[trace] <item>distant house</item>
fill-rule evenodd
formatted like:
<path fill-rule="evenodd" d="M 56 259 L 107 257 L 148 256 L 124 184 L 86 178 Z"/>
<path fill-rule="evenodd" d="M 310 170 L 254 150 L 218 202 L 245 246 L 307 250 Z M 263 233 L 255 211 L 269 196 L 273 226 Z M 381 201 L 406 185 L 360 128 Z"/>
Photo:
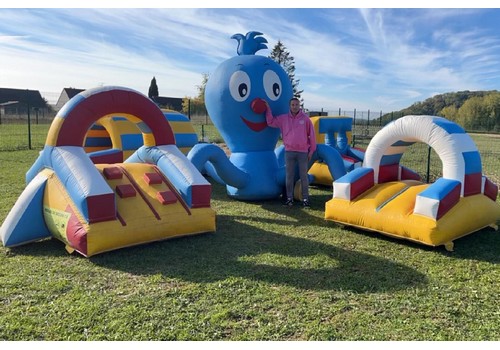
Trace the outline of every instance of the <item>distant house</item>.
<path fill-rule="evenodd" d="M 182 112 L 182 103 L 183 99 L 181 98 L 166 97 L 160 96 L 150 98 L 161 108 L 175 110 L 175 111 Z"/>
<path fill-rule="evenodd" d="M 61 93 L 54 108 L 57 112 L 58 111 L 73 97 L 84 90 L 85 89 L 68 88 L 64 88 Z"/>
<path fill-rule="evenodd" d="M 30 115 L 37 116 L 46 116 L 49 112 L 49 107 L 45 99 L 43 98 L 38 90 L 18 89 L 0 88 L 0 118 L 4 117 L 5 118 L 9 116 L 23 116 L 27 115 L 29 109 Z"/>

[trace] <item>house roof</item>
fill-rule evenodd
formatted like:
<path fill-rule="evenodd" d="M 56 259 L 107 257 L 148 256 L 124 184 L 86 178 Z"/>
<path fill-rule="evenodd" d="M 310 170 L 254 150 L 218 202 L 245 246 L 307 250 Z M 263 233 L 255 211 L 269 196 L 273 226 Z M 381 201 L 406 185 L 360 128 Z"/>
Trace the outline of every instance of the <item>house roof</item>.
<path fill-rule="evenodd" d="M 182 111 L 182 103 L 183 99 L 181 98 L 167 97 L 159 96 L 155 96 L 151 98 L 157 105 L 164 108 L 168 107 L 174 110 L 178 111 Z"/>
<path fill-rule="evenodd" d="M 28 104 L 32 107 L 42 108 L 47 106 L 45 99 L 43 99 L 39 91 L 37 90 L 20 89 L 0 88 L 0 103 L 12 102 L 16 102 L 20 104 Z"/>
<path fill-rule="evenodd" d="M 81 92 L 85 90 L 83 89 L 69 88 L 63 88 L 55 105 L 55 110 L 58 111 L 63 107 L 63 105 L 76 95 Z"/>
<path fill-rule="evenodd" d="M 63 92 L 65 92 L 70 99 L 79 93 L 83 91 L 84 91 L 84 89 L 70 88 L 65 88 L 64 87 Z"/>

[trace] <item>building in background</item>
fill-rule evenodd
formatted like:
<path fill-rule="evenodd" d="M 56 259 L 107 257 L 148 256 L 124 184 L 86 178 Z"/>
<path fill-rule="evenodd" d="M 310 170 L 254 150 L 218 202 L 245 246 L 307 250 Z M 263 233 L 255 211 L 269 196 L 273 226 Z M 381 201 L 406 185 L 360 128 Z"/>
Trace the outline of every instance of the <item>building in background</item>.
<path fill-rule="evenodd" d="M 56 112 L 57 112 L 73 97 L 79 93 L 85 90 L 86 89 L 67 88 L 63 88 L 63 89 L 58 99 L 54 108 Z"/>
<path fill-rule="evenodd" d="M 18 119 L 27 115 L 32 116 L 35 118 L 49 116 L 51 109 L 46 100 L 43 98 L 38 90 L 0 88 L 0 123 L 10 119 Z"/>

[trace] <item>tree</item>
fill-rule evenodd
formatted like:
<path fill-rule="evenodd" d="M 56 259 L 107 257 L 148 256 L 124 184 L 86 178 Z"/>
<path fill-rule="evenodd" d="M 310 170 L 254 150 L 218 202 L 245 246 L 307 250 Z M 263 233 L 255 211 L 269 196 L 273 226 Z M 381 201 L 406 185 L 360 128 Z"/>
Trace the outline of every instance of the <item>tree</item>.
<path fill-rule="evenodd" d="M 157 85 L 155 77 L 153 77 L 151 81 L 150 86 L 148 92 L 148 97 L 154 100 L 154 98 L 159 96 L 158 86 Z"/>
<path fill-rule="evenodd" d="M 292 85 L 294 97 L 298 97 L 302 104 L 304 100 L 300 97 L 304 90 L 299 90 L 298 86 L 300 81 L 299 79 L 295 80 L 295 66 L 294 57 L 290 53 L 282 42 L 279 39 L 277 43 L 273 48 L 269 56 L 272 59 L 282 66 L 289 78 Z"/>
<path fill-rule="evenodd" d="M 203 72 L 202 76 L 202 80 L 201 84 L 196 86 L 198 93 L 197 97 L 191 98 L 187 97 L 183 98 L 182 109 L 183 113 L 198 115 L 206 115 L 208 114 L 206 110 L 205 101 L 205 89 L 209 78 L 209 74 Z"/>
<path fill-rule="evenodd" d="M 202 76 L 202 81 L 201 85 L 197 85 L 198 94 L 197 99 L 198 99 L 204 102 L 205 100 L 205 89 L 209 78 L 209 74 L 207 73 L 203 73 Z"/>
<path fill-rule="evenodd" d="M 406 108 L 396 112 L 385 114 L 382 118 L 385 123 L 394 119 L 392 117 L 394 113 L 400 117 L 407 115 L 431 115 L 442 116 L 458 124 L 467 130 L 477 130 L 496 131 L 500 130 L 500 92 L 495 90 L 489 91 L 466 91 L 452 92 L 433 96 L 422 102 L 417 102 Z"/>
<path fill-rule="evenodd" d="M 487 130 L 500 131 L 500 93 L 495 92 L 488 95 L 483 98 L 487 110 L 488 116 L 488 123 Z"/>
<path fill-rule="evenodd" d="M 459 110 L 459 114 L 460 124 L 464 129 L 469 130 L 481 130 L 481 125 L 484 121 L 484 117 L 486 110 L 481 97 L 474 96 L 466 100 Z"/>
<path fill-rule="evenodd" d="M 460 124 L 459 120 L 458 119 L 459 110 L 458 109 L 455 105 L 451 104 L 453 105 L 449 105 L 443 108 L 439 114 L 440 115 L 441 115 L 447 119 L 455 122 L 459 124 Z"/>

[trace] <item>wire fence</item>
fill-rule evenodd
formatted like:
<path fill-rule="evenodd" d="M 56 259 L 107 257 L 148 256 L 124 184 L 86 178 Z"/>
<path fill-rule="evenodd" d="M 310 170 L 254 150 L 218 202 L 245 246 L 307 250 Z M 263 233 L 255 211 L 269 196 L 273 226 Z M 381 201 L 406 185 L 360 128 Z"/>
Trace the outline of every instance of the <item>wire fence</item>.
<path fill-rule="evenodd" d="M 0 152 L 30 149 L 40 150 L 44 147 L 53 116 L 30 117 L 28 123 L 28 115 L 16 115 L 14 116 L 2 117 L 0 127 Z M 422 178 L 424 182 L 434 182 L 437 178 L 442 177 L 442 164 L 439 157 L 432 148 L 423 143 L 415 143 L 405 152 L 401 160 L 401 164 L 417 172 Z M 382 112 L 374 113 L 367 111 L 339 111 L 330 114 L 350 117 L 353 118 L 351 147 L 366 149 L 371 139 L 385 124 L 391 120 L 390 118 L 382 125 L 381 120 Z M 500 135 L 491 133 L 467 131 L 476 144 L 481 155 L 483 174 L 500 187 Z M 198 136 L 199 141 L 220 144 L 225 142 L 207 115 L 190 115 L 190 120 Z M 393 119 L 397 119 L 401 115 L 393 115 Z M 323 116 L 328 114 L 322 111 Z"/>

